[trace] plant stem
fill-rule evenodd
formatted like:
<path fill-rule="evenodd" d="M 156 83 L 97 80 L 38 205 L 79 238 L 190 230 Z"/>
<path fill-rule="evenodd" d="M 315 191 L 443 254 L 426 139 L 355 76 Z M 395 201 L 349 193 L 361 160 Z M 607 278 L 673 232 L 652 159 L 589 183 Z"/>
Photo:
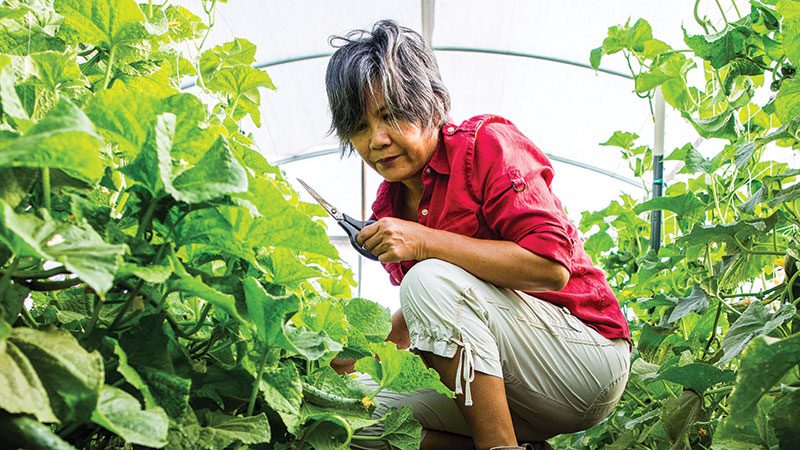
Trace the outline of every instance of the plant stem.
<path fill-rule="evenodd" d="M 102 306 L 102 302 L 99 301 L 99 296 L 95 295 L 94 308 L 89 324 L 87 326 L 85 334 L 87 336 L 91 334 L 95 327 L 99 317 L 100 310 Z"/>
<path fill-rule="evenodd" d="M 7 271 L 0 269 L 0 273 L 6 274 L 10 273 L 13 278 L 28 279 L 44 279 L 56 275 L 69 273 L 65 267 L 62 266 L 47 270 L 27 271 L 17 271 L 13 272 Z"/>
<path fill-rule="evenodd" d="M 719 1 L 720 0 L 715 0 L 716 5 L 717 3 L 718 9 L 719 9 L 726 26 L 729 24 L 728 20 L 725 14 L 724 10 L 721 5 Z"/>
<path fill-rule="evenodd" d="M 160 197 L 156 198 L 149 204 L 147 209 L 138 228 L 136 238 L 137 240 L 142 239 L 145 231 L 149 226 L 160 198 Z"/>
<path fill-rule="evenodd" d="M 114 330 L 119 324 L 132 303 L 135 297 L 139 292 L 144 283 L 143 279 L 137 285 L 131 292 L 123 305 L 113 321 L 109 327 L 109 330 Z"/>
<path fill-rule="evenodd" d="M 262 377 L 264 366 L 266 362 L 269 352 L 269 348 L 265 346 L 262 352 L 262 354 L 257 366 L 257 372 L 251 392 L 247 410 L 247 416 L 252 416 L 254 411 L 255 405 L 255 401 L 259 390 L 260 382 Z"/>
<path fill-rule="evenodd" d="M 735 235 L 731 235 L 735 243 L 740 249 L 746 253 L 754 255 L 777 256 L 782 256 L 786 253 L 783 252 L 767 251 L 759 251 L 753 250 L 746 248 L 740 240 Z"/>
<path fill-rule="evenodd" d="M 103 83 L 103 90 L 107 89 L 108 87 L 111 76 L 113 63 L 115 58 L 116 46 L 112 46 L 109 53 L 109 57 L 107 63 L 106 71 Z"/>
<path fill-rule="evenodd" d="M 14 257 L 8 270 L 3 273 L 2 279 L 0 279 L 0 300 L 5 299 L 5 292 L 9 286 L 11 282 L 11 276 L 20 263 L 20 258 Z"/>
<path fill-rule="evenodd" d="M 720 300 L 717 306 L 717 309 L 714 321 L 712 326 L 712 330 L 711 335 L 705 347 L 702 352 L 701 359 L 704 359 L 713 341 L 716 336 L 716 331 L 719 320 L 721 315 L 722 307 L 723 300 Z"/>
<path fill-rule="evenodd" d="M 42 184 L 43 200 L 45 209 L 49 212 L 51 212 L 51 197 L 50 174 L 49 167 L 44 167 L 42 170 Z"/>

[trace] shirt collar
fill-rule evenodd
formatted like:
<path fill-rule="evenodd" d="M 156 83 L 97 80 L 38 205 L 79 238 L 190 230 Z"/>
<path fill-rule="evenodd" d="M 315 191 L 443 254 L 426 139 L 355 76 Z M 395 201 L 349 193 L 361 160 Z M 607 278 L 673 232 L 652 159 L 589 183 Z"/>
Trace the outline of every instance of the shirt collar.
<path fill-rule="evenodd" d="M 393 215 L 394 210 L 397 198 L 398 187 L 401 183 L 388 182 L 384 180 L 379 186 L 375 201 L 372 206 L 372 210 L 377 219 Z M 426 168 L 430 168 L 437 173 L 446 175 L 450 175 L 450 165 L 444 140 L 450 135 L 444 132 L 440 128 L 437 147 Z M 452 126 L 452 124 L 446 123 L 442 128 Z"/>

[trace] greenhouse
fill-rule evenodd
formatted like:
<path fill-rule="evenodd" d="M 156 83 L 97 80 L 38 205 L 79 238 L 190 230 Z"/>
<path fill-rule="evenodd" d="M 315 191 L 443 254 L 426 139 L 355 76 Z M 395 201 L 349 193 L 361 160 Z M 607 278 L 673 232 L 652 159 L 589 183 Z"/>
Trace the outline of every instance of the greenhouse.
<path fill-rule="evenodd" d="M 800 183 L 800 158 L 800 0 L 591 1 L 357 0 L 2 0 L 0 9 L 0 448 L 21 449 L 526 449 L 800 449 Z"/>

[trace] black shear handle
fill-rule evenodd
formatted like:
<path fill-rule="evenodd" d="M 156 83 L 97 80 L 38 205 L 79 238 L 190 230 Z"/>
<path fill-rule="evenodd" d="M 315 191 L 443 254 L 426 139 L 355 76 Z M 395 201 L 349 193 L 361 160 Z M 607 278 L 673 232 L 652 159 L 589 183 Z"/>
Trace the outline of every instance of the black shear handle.
<path fill-rule="evenodd" d="M 378 257 L 369 252 L 361 245 L 357 242 L 356 237 L 363 228 L 374 223 L 372 220 L 362 221 L 355 219 L 343 213 L 343 219 L 337 222 L 343 228 L 348 236 L 352 246 L 355 248 L 358 253 L 367 258 L 374 261 L 379 261 Z"/>

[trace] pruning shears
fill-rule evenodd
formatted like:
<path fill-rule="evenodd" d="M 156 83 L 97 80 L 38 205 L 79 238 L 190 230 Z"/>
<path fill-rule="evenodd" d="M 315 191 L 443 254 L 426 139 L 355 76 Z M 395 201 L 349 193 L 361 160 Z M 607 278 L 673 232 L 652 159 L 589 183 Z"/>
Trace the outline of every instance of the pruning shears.
<path fill-rule="evenodd" d="M 379 261 L 378 257 L 369 252 L 361 245 L 357 242 L 356 237 L 363 228 L 376 222 L 372 220 L 363 221 L 358 220 L 348 215 L 343 213 L 326 201 L 314 190 L 298 177 L 298 180 L 301 184 L 310 194 L 346 232 L 351 244 L 359 254 L 373 261 Z"/>

